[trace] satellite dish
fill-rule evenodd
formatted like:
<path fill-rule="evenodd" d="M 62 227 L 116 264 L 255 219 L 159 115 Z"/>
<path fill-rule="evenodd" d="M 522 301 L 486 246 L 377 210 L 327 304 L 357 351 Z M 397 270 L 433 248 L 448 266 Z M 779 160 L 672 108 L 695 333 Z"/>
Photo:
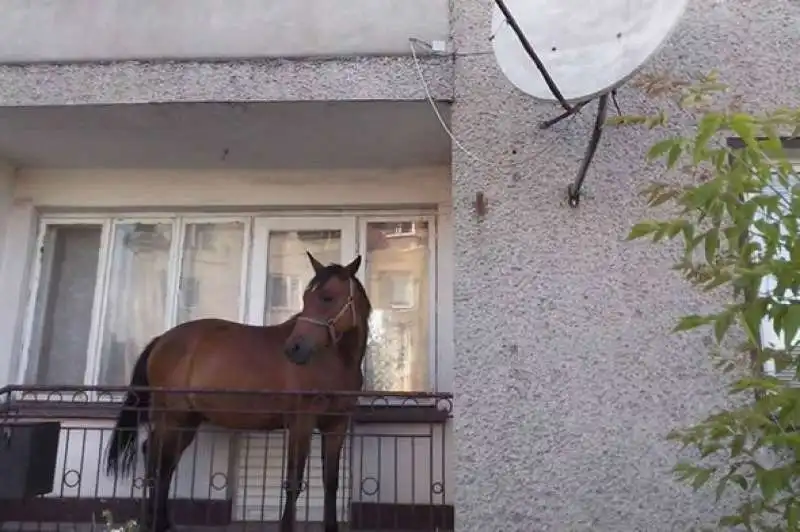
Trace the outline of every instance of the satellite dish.
<path fill-rule="evenodd" d="M 582 101 L 610 92 L 628 79 L 657 51 L 672 32 L 686 8 L 689 0 L 506 0 L 504 3 L 564 98 L 568 102 Z M 508 22 L 505 15 L 496 4 L 493 10 L 492 26 L 497 32 L 492 40 L 494 53 L 500 69 L 513 85 L 522 91 L 540 100 L 559 101 Z"/>

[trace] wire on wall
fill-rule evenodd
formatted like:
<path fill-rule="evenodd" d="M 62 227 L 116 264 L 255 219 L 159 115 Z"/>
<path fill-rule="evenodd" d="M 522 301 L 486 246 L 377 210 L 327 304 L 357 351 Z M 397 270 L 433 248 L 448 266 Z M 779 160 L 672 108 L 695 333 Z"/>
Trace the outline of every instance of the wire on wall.
<path fill-rule="evenodd" d="M 507 166 L 517 166 L 530 163 L 541 156 L 549 146 L 545 146 L 535 154 L 522 160 L 513 161 L 503 165 L 481 158 L 468 149 L 453 133 L 442 116 L 434 98 L 431 93 L 429 85 L 425 78 L 421 63 L 418 56 L 417 45 L 422 45 L 429 49 L 432 47 L 426 42 L 416 38 L 409 38 L 410 49 L 416 72 L 426 98 L 442 128 L 449 137 L 455 146 L 473 160 L 484 165 L 499 168 Z M 486 55 L 492 52 L 472 52 L 466 53 L 447 54 L 455 57 L 479 55 Z"/>

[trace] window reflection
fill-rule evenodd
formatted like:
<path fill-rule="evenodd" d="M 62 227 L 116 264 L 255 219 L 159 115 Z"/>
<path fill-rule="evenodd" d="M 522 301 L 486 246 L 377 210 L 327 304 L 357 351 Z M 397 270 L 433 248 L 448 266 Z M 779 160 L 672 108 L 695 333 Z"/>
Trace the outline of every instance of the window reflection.
<path fill-rule="evenodd" d="M 370 338 L 366 366 L 367 383 L 370 389 L 381 391 L 420 391 L 429 389 L 428 353 L 429 321 L 429 230 L 427 221 L 371 222 L 367 224 L 367 260 L 366 286 L 374 309 L 370 326 Z"/>

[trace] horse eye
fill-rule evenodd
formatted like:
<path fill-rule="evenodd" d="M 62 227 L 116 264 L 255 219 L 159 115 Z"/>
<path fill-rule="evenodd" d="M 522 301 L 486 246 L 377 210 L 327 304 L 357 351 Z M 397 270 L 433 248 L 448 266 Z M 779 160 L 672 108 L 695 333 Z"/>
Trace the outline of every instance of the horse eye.
<path fill-rule="evenodd" d="M 326 296 L 321 296 L 321 298 L 322 302 L 327 303 L 331 303 L 333 302 L 333 298 L 331 296 L 325 295 Z"/>

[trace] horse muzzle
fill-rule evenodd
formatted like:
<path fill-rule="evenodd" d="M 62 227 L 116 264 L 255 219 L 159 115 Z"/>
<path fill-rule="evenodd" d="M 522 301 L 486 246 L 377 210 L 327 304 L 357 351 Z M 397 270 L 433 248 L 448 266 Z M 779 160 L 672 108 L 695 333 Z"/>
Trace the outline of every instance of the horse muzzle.
<path fill-rule="evenodd" d="M 314 347 L 302 338 L 299 338 L 287 343 L 284 347 L 284 354 L 291 362 L 297 365 L 304 365 L 308 363 L 314 354 Z"/>

